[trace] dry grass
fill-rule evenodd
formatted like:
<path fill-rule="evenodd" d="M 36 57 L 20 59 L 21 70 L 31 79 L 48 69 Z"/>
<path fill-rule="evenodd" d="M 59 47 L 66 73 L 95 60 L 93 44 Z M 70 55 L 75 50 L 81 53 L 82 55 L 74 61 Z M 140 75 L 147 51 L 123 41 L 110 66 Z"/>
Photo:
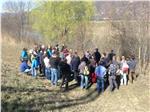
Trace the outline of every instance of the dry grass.
<path fill-rule="evenodd" d="M 20 63 L 19 60 L 19 56 L 22 48 L 25 43 L 19 44 L 21 43 L 16 43 L 10 40 L 9 42 L 7 39 L 3 41 L 2 48 L 2 67 L 1 86 L 2 96 L 1 100 L 2 106 L 2 112 L 15 112 L 34 111 L 38 112 L 40 111 L 45 112 L 49 111 L 63 112 L 115 112 L 149 112 L 149 106 L 150 104 L 149 99 L 150 93 L 149 89 L 150 89 L 149 75 L 140 75 L 138 79 L 134 84 L 126 86 L 122 86 L 119 91 L 115 91 L 111 93 L 107 90 L 101 95 L 99 97 L 95 91 L 95 84 L 90 89 L 86 90 L 82 90 L 78 87 L 75 87 L 71 84 L 75 83 L 73 81 L 70 85 L 70 91 L 66 93 L 60 92 L 59 87 L 52 87 L 49 81 L 45 79 L 40 78 L 34 79 L 30 76 L 23 75 L 18 72 L 18 68 Z"/>

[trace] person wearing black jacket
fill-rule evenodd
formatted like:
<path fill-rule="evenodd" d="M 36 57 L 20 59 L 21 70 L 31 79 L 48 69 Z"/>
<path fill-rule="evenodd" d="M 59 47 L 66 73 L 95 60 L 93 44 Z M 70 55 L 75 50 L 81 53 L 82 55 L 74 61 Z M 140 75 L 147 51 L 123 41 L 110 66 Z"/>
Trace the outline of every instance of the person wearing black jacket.
<path fill-rule="evenodd" d="M 113 60 L 113 56 L 117 55 L 114 53 L 114 50 L 110 50 L 112 51 L 108 54 L 108 58 L 110 62 L 111 61 Z"/>
<path fill-rule="evenodd" d="M 58 78 L 59 76 L 57 75 L 59 75 L 58 71 L 59 73 L 58 68 L 58 67 L 60 60 L 56 54 L 55 55 L 54 53 L 50 59 L 51 71 L 51 81 L 52 85 L 57 85 Z"/>
<path fill-rule="evenodd" d="M 78 82 L 78 78 L 77 80 L 78 74 L 78 67 L 80 63 L 80 58 L 77 53 L 78 52 L 75 52 L 73 57 L 71 61 L 71 70 L 73 71 L 75 80 Z"/>
<path fill-rule="evenodd" d="M 71 69 L 69 64 L 67 64 L 67 60 L 65 59 L 59 63 L 60 71 L 60 72 L 62 76 L 62 82 L 60 86 L 61 90 L 62 88 L 62 87 L 65 83 L 65 90 L 63 91 L 67 91 L 68 90 L 68 86 L 69 80 L 71 73 Z"/>
<path fill-rule="evenodd" d="M 96 62 L 96 64 L 98 64 L 100 60 L 101 56 L 100 51 L 99 53 L 98 48 L 96 48 L 94 54 L 93 52 L 94 59 Z"/>
<path fill-rule="evenodd" d="M 81 59 L 81 61 L 85 61 L 86 64 L 89 64 L 90 63 L 89 60 L 85 55 L 85 53 Z"/>

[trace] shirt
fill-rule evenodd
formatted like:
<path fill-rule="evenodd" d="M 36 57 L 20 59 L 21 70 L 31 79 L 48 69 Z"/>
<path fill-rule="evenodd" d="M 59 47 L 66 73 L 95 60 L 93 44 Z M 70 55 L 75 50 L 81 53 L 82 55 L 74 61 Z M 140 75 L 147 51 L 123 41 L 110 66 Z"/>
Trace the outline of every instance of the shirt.
<path fill-rule="evenodd" d="M 45 67 L 48 68 L 50 67 L 50 62 L 48 57 L 45 57 L 44 60 Z"/>
<path fill-rule="evenodd" d="M 103 78 L 106 73 L 106 68 L 100 65 L 98 66 L 97 66 L 95 70 L 95 74 L 99 77 L 102 77 Z"/>
<path fill-rule="evenodd" d="M 72 61 L 71 55 L 69 55 L 65 58 L 67 59 L 67 64 L 71 65 L 69 64 L 71 64 L 71 59 Z"/>

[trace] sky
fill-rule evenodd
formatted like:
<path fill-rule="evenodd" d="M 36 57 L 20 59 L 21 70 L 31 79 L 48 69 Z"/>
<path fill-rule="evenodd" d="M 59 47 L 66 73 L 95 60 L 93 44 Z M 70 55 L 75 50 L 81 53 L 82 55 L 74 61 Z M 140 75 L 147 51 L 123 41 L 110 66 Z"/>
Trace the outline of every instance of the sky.
<path fill-rule="evenodd" d="M 5 11 L 2 9 L 3 4 L 8 1 L 14 1 L 14 2 L 17 2 L 17 1 L 23 1 L 23 2 L 27 2 L 27 1 L 35 1 L 35 0 L 0 0 L 0 13 L 5 12 Z M 140 0 L 93 0 L 93 1 L 130 1 L 130 2 L 133 2 L 133 1 L 140 1 Z M 62 0 L 48 0 L 48 1 L 62 1 Z M 89 0 L 81 0 L 81 1 L 89 1 Z M 80 0 L 73 0 L 73 1 L 80 1 Z M 143 1 L 149 1 L 149 0 L 143 0 Z M 69 0 L 68 0 L 69 1 Z M 141 1 L 142 1 L 142 0 Z"/>
<path fill-rule="evenodd" d="M 34 0 L 0 0 L 0 13 L 4 12 L 4 9 L 3 11 L 2 7 L 4 3 L 9 1 L 14 2 L 21 1 L 25 2 L 32 1 Z"/>
<path fill-rule="evenodd" d="M 2 7 L 5 2 L 10 1 L 19 1 L 17 0 L 0 0 L 0 12 L 2 12 Z"/>

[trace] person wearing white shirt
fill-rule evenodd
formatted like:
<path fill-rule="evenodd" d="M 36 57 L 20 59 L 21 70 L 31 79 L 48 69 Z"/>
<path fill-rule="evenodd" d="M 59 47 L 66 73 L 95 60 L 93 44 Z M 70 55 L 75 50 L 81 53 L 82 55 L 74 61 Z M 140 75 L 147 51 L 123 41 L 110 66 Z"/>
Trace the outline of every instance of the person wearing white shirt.
<path fill-rule="evenodd" d="M 67 61 L 67 65 L 68 63 L 70 66 L 72 58 L 71 53 L 68 53 L 70 54 L 66 57 Z"/>
<path fill-rule="evenodd" d="M 51 74 L 50 67 L 50 62 L 48 57 L 45 53 L 44 61 L 45 67 L 45 72 L 47 79 L 51 80 L 50 79 L 51 75 L 50 77 Z"/>

